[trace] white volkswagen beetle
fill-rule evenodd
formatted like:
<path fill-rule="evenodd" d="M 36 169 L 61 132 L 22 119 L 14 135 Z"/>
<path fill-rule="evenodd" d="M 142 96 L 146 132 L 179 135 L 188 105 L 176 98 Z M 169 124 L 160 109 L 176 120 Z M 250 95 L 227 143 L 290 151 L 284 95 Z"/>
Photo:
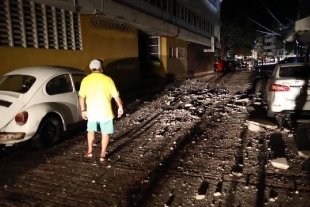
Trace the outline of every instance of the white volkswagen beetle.
<path fill-rule="evenodd" d="M 28 140 L 33 139 L 42 146 L 47 147 L 56 144 L 61 136 L 62 132 L 67 130 L 69 126 L 82 120 L 77 94 L 82 80 L 87 74 L 83 71 L 76 69 L 63 67 L 42 66 L 38 67 L 30 67 L 15 70 L 6 74 L 0 78 L 0 145 L 12 146 L 14 144 Z"/>

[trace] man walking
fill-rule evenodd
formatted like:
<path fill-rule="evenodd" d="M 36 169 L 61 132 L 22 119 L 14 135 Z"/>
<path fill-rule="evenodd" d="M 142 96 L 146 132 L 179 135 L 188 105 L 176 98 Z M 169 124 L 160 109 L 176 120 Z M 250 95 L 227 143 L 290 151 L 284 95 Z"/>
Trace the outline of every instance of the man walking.
<path fill-rule="evenodd" d="M 102 140 L 101 144 L 102 146 L 100 158 L 100 162 L 105 160 L 106 151 L 110 138 L 110 134 L 114 134 L 114 129 L 113 120 L 114 116 L 111 103 L 112 98 L 114 98 L 118 106 L 118 117 L 122 116 L 123 112 L 123 106 L 118 92 L 112 79 L 108 76 L 102 74 L 103 70 L 102 65 L 103 60 L 94 59 L 90 62 L 89 66 L 92 71 L 92 73 L 84 78 L 81 83 L 79 94 L 79 102 L 81 107 L 81 111 L 83 119 L 87 120 L 87 138 L 88 150 L 84 157 L 93 157 L 92 149 L 95 137 L 95 134 L 98 130 L 98 126 L 100 126 L 102 136 Z"/>

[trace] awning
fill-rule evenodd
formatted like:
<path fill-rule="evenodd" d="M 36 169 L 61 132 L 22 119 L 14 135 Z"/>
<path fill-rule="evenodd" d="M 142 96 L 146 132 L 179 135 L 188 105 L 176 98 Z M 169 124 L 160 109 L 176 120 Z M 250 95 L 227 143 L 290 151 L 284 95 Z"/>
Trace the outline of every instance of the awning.
<path fill-rule="evenodd" d="M 292 32 L 286 39 L 287 42 L 291 42 L 296 40 L 300 42 L 306 43 L 310 43 L 310 30 L 306 30 L 302 31 Z"/>
<path fill-rule="evenodd" d="M 295 22 L 295 26 L 293 31 L 285 38 L 285 41 L 290 42 L 297 40 L 297 41 L 305 43 L 310 43 L 310 16 L 305 18 L 304 18 Z"/>

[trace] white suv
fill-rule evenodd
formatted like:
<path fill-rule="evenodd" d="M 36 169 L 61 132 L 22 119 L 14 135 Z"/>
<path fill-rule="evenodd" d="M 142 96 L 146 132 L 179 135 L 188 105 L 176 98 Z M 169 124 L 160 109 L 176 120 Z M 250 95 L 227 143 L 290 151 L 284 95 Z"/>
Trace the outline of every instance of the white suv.
<path fill-rule="evenodd" d="M 290 63 L 286 64 L 277 64 L 273 72 L 268 81 L 266 90 L 267 100 L 267 117 L 276 117 L 277 114 L 289 114 L 306 115 L 310 114 L 310 65 L 306 63 Z"/>

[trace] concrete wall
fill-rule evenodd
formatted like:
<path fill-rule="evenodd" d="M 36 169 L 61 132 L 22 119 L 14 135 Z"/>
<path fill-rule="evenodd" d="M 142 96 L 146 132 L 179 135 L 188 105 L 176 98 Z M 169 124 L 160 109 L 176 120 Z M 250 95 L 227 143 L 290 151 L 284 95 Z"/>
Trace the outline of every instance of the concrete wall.
<path fill-rule="evenodd" d="M 204 46 L 192 43 L 191 43 L 187 45 L 188 53 L 188 58 L 187 56 L 188 64 L 187 62 L 189 72 L 192 72 L 194 76 L 195 75 L 202 75 L 208 72 L 213 71 L 214 53 L 212 52 L 204 52 L 202 51 L 206 48 Z"/>
<path fill-rule="evenodd" d="M 140 80 L 138 61 L 138 40 L 137 31 L 133 32 L 125 32 L 117 30 L 107 29 L 100 27 L 91 25 L 90 16 L 81 16 L 81 29 L 83 50 L 79 51 L 69 50 L 42 49 L 15 47 L 0 47 L 0 59 L 1 65 L 0 76 L 12 70 L 23 67 L 42 65 L 56 65 L 74 67 L 90 72 L 88 65 L 91 59 L 98 58 L 103 58 L 104 60 L 105 72 L 112 77 L 120 88 L 133 84 Z"/>
<path fill-rule="evenodd" d="M 163 37 L 162 40 L 162 50 L 161 54 L 162 54 L 163 65 L 166 70 L 166 72 L 169 76 L 173 75 L 175 79 L 182 78 L 186 77 L 187 75 L 187 57 L 186 59 L 187 54 L 186 55 L 184 59 L 177 58 L 173 58 L 169 57 L 169 47 L 177 48 L 178 47 L 185 48 L 186 52 L 187 53 L 187 41 L 186 41 L 172 37 Z"/>
<path fill-rule="evenodd" d="M 174 38 L 175 37 L 161 37 L 161 52 L 160 61 L 153 61 L 153 72 L 157 74 L 162 77 L 167 77 L 169 82 L 175 79 L 185 78 L 194 76 L 203 75 L 213 71 L 214 53 L 212 52 L 204 52 L 205 46 L 193 43 L 189 43 L 186 41 Z M 180 47 L 185 48 L 186 52 L 186 57 L 183 59 L 177 58 L 173 58 L 169 57 L 169 47 L 175 48 Z"/>

